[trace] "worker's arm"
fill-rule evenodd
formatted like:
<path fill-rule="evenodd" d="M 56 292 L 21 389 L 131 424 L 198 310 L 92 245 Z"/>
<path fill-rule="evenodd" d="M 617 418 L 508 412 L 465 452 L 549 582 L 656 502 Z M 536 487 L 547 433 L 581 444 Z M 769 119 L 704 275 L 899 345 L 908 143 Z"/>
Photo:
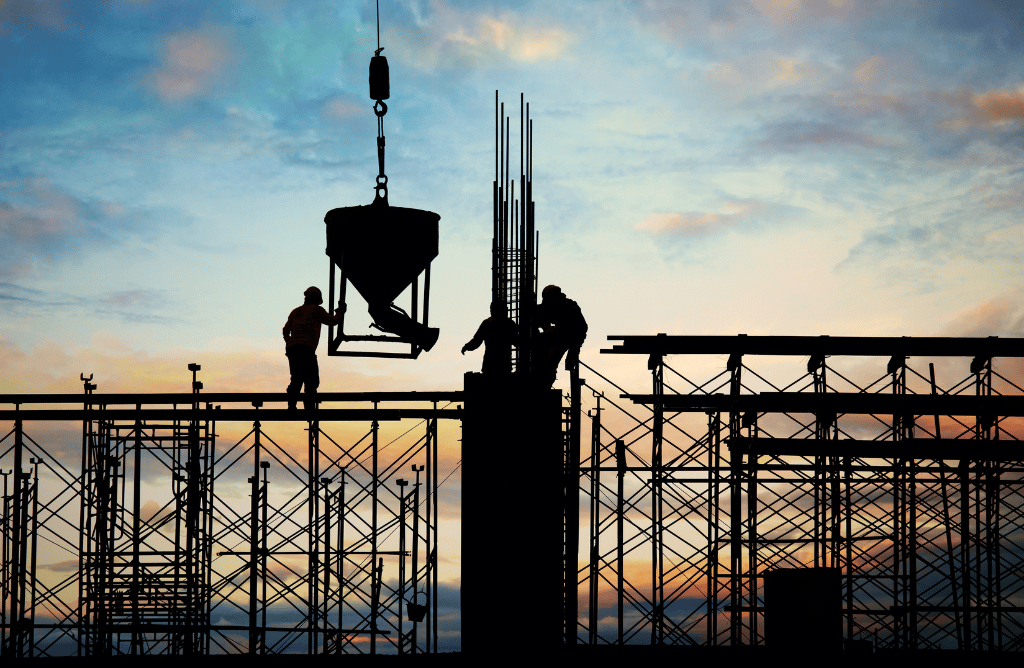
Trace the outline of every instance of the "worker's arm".
<path fill-rule="evenodd" d="M 335 311 L 334 315 L 329 314 L 326 310 L 320 307 L 317 313 L 322 324 L 331 325 L 337 325 L 341 320 L 346 309 L 346 304 L 341 304 Z"/>
<path fill-rule="evenodd" d="M 485 329 L 485 320 L 479 327 L 476 333 L 472 339 L 462 347 L 461 351 L 463 355 L 467 351 L 473 351 L 479 348 L 484 341 Z"/>

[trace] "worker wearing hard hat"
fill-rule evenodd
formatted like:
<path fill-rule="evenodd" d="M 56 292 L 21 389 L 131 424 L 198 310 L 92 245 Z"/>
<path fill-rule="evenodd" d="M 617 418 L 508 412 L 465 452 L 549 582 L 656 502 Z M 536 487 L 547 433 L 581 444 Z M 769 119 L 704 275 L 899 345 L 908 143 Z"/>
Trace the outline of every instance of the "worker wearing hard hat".
<path fill-rule="evenodd" d="M 578 304 L 564 295 L 557 285 L 549 285 L 542 290 L 542 303 L 538 305 L 535 314 L 535 324 L 542 329 L 536 340 L 537 356 L 535 363 L 535 368 L 541 380 L 549 388 L 553 383 L 557 373 L 557 368 L 562 356 L 566 356 L 565 368 L 570 371 L 577 366 L 579 361 L 579 353 L 588 331 L 587 323 Z"/>
<path fill-rule="evenodd" d="M 292 310 L 284 326 L 283 331 L 291 379 L 286 391 L 290 395 L 288 409 L 295 409 L 298 395 L 304 384 L 305 391 L 304 405 L 306 409 L 315 408 L 317 388 L 320 382 L 318 364 L 315 352 L 320 339 L 320 329 L 322 324 L 335 325 L 339 323 L 344 309 L 344 304 L 332 316 L 321 306 L 323 300 L 321 291 L 314 285 L 304 291 L 304 304 Z"/>

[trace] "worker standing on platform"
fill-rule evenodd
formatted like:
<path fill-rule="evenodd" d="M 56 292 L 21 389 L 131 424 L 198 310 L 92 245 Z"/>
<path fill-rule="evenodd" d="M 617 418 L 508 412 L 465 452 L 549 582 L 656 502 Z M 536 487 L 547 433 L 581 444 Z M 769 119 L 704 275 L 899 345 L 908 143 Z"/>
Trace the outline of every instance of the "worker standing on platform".
<path fill-rule="evenodd" d="M 535 314 L 535 322 L 542 330 L 537 339 L 537 357 L 534 364 L 540 381 L 548 387 L 552 386 L 557 374 L 557 368 L 562 356 L 566 355 L 565 369 L 570 371 L 578 366 L 580 349 L 587 335 L 588 326 L 579 306 L 575 301 L 567 298 L 557 285 L 549 285 L 542 290 L 542 302 L 537 308 Z"/>
<path fill-rule="evenodd" d="M 321 324 L 334 325 L 339 324 L 344 306 L 336 310 L 333 316 L 322 307 L 323 300 L 321 291 L 315 285 L 304 290 L 304 304 L 292 310 L 284 326 L 283 331 L 291 379 L 286 391 L 289 395 L 288 409 L 295 409 L 297 398 L 301 388 L 305 384 L 305 394 L 304 405 L 307 410 L 315 408 L 317 389 L 320 382 L 318 364 L 315 352 L 319 342 Z"/>
<path fill-rule="evenodd" d="M 482 367 L 482 373 L 487 376 L 506 376 L 511 374 L 511 350 L 518 336 L 518 326 L 507 314 L 507 309 L 504 303 L 498 302 L 492 302 L 490 306 L 491 316 L 482 322 L 473 338 L 461 348 L 463 356 L 467 350 L 472 351 L 478 349 L 481 344 L 485 344 L 485 350 Z"/>

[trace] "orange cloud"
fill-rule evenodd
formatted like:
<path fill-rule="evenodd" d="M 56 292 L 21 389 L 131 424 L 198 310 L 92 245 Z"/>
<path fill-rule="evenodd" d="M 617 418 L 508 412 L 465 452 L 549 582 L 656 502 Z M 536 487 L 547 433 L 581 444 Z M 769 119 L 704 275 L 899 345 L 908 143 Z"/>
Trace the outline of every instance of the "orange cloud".
<path fill-rule="evenodd" d="M 325 119 L 335 121 L 348 121 L 352 119 L 363 119 L 372 105 L 366 103 L 362 100 L 350 95 L 333 96 L 326 100 L 321 106 L 321 112 Z"/>
<path fill-rule="evenodd" d="M 974 100 L 974 106 L 983 117 L 993 120 L 1012 119 L 1019 119 L 1024 118 L 1024 92 L 1018 91 L 1009 92 L 999 91 L 990 91 L 977 96 Z"/>
<path fill-rule="evenodd" d="M 441 0 L 431 2 L 431 13 L 419 22 L 421 34 L 409 39 L 398 39 L 392 49 L 420 69 L 429 70 L 439 67 L 463 66 L 492 61 L 513 60 L 523 62 L 533 62 L 558 59 L 564 56 L 576 41 L 576 34 L 565 28 L 555 25 L 547 25 L 514 12 L 508 12 L 500 16 L 469 10 L 458 9 Z"/>
<path fill-rule="evenodd" d="M 176 102 L 199 97 L 218 82 L 232 60 L 232 49 L 226 35 L 218 30 L 207 30 L 183 31 L 166 37 L 162 45 L 162 64 L 152 75 L 150 83 L 163 102 Z"/>
<path fill-rule="evenodd" d="M 653 214 L 637 225 L 637 229 L 658 235 L 681 236 L 688 236 L 706 233 L 721 228 L 738 226 L 761 214 L 769 213 L 778 207 L 771 203 L 753 200 L 727 202 L 724 207 L 726 211 L 722 213 L 692 212 L 661 212 Z"/>
<path fill-rule="evenodd" d="M 968 91 L 961 91 L 954 95 L 945 96 L 951 105 L 964 109 L 962 114 L 944 123 L 942 127 L 951 130 L 964 130 L 980 126 L 1024 120 L 1024 89 L 1008 90 L 994 90 L 973 94 Z"/>
<path fill-rule="evenodd" d="M 863 85 L 868 84 L 876 80 L 884 60 L 879 56 L 873 56 L 860 62 L 854 71 L 853 77 L 856 82 Z"/>
<path fill-rule="evenodd" d="M 943 330 L 943 334 L 949 336 L 967 337 L 1010 336 L 1019 337 L 1024 336 L 1024 311 L 1018 298 L 1008 294 L 999 296 L 959 313 Z"/>

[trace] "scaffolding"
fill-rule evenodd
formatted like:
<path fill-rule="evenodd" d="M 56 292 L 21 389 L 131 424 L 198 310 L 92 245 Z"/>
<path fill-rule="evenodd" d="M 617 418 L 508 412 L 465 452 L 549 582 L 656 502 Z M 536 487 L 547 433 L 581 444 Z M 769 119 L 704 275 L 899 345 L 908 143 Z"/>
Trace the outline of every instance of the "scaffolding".
<path fill-rule="evenodd" d="M 1024 357 L 1022 340 L 986 339 L 708 336 L 608 337 L 621 342 L 603 353 L 641 355 L 651 376 L 651 392 L 628 392 L 590 367 L 586 369 L 620 392 L 613 399 L 594 387 L 590 444 L 583 448 L 579 475 L 582 549 L 575 584 L 583 608 L 566 640 L 571 643 L 728 646 L 773 644 L 764 634 L 766 614 L 781 607 L 764 606 L 764 574 L 785 569 L 835 568 L 841 575 L 832 606 L 803 613 L 827 616 L 829 628 L 851 648 L 868 644 L 876 648 L 1020 650 L 1024 637 L 1024 489 L 1024 449 L 1020 445 L 1024 391 L 996 369 Z M 708 358 L 726 363 L 705 380 L 677 369 L 693 367 L 710 374 Z M 936 382 L 936 362 L 951 380 L 943 386 Z M 770 380 L 772 370 L 790 375 Z M 771 629 L 784 624 L 776 614 Z"/>
<path fill-rule="evenodd" d="M 284 393 L 201 393 L 194 366 L 192 394 L 97 394 L 89 378 L 83 395 L 3 395 L 0 419 L 14 425 L 0 441 L 0 468 L 4 481 L 0 583 L 0 654 L 6 657 L 149 655 L 425 653 L 438 651 L 438 493 L 439 421 L 459 419 L 460 392 L 320 393 L 317 413 L 265 407 L 289 401 Z M 241 439 L 218 440 L 218 430 L 247 429 Z M 80 424 L 81 452 L 68 442 L 73 424 Z"/>

